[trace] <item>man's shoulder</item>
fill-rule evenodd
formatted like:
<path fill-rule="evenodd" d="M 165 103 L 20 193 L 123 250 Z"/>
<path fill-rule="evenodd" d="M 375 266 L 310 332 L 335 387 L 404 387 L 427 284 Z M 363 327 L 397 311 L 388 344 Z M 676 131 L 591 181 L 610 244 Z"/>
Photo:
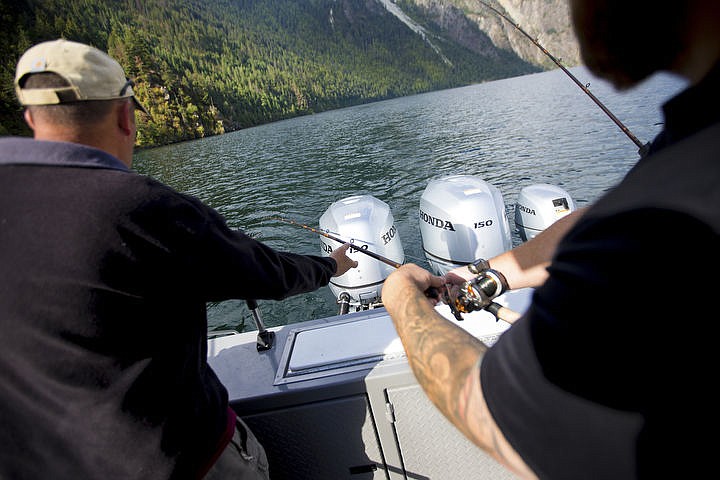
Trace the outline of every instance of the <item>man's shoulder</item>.
<path fill-rule="evenodd" d="M 0 141 L 0 165 L 24 165 L 70 167 L 103 168 L 117 170 L 129 170 L 118 158 L 109 153 L 93 147 L 77 143 L 57 141 L 39 140 L 27 137 L 2 137 Z"/>

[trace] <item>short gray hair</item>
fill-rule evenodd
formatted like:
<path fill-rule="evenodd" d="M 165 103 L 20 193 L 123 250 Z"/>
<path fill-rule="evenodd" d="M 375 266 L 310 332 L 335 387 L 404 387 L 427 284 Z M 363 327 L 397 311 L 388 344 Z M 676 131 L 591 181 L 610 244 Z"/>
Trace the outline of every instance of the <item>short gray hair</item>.
<path fill-rule="evenodd" d="M 30 105 L 26 107 L 32 113 L 39 112 L 49 121 L 60 124 L 67 123 L 74 125 L 89 125 L 100 121 L 110 113 L 114 104 L 119 101 L 127 101 L 126 99 L 114 100 L 88 100 L 48 105 Z M 51 72 L 40 72 L 24 76 L 22 88 L 27 89 L 35 89 L 67 86 L 68 82 L 60 76 Z"/>

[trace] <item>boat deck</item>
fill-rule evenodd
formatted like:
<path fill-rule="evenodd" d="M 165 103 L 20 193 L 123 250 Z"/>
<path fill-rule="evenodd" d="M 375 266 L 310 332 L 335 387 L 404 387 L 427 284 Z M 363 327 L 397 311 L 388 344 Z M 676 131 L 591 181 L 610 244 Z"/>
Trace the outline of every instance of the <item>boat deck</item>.
<path fill-rule="evenodd" d="M 275 337 L 272 349 L 260 351 L 256 348 L 257 331 L 209 339 L 208 361 L 228 390 L 231 404 L 250 426 L 267 451 L 273 479 L 392 479 L 513 478 L 508 472 L 462 436 L 433 406 L 415 380 L 392 322 L 384 308 L 365 311 L 272 328 Z M 446 305 L 435 307 L 441 314 L 488 344 L 492 344 L 509 326 L 485 311 L 466 314 L 464 321 L 456 322 Z M 497 302 L 516 311 L 524 311 L 529 303 L 531 290 L 505 293 Z"/>

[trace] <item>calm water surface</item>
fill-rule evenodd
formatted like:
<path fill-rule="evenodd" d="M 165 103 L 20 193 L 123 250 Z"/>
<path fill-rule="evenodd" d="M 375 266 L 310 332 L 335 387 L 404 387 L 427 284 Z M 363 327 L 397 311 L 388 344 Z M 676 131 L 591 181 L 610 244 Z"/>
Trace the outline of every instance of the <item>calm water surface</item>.
<path fill-rule="evenodd" d="M 580 207 L 592 201 L 619 180 L 638 159 L 637 146 L 559 69 L 537 74 L 369 104 L 283 121 L 205 139 L 136 152 L 134 168 L 140 173 L 150 175 L 180 191 L 196 196 L 222 213 L 231 227 L 242 229 L 278 250 L 320 255 L 319 236 L 267 218 L 279 214 L 316 227 L 320 216 L 334 201 L 355 194 L 371 194 L 390 205 L 407 260 L 429 268 L 423 254 L 417 217 L 420 196 L 431 178 L 453 174 L 474 174 L 501 189 L 511 226 L 514 230 L 512 207 L 521 188 L 534 183 L 550 183 L 566 189 Z M 660 104 L 685 85 L 675 77 L 658 75 L 633 91 L 619 93 L 581 68 L 571 70 L 643 143 L 652 139 L 661 128 Z M 338 307 L 332 293 L 327 287 L 279 302 L 259 301 L 260 309 L 267 326 L 281 325 L 337 314 Z M 208 305 L 209 329 L 251 330 L 256 329 L 243 300 Z M 514 233 L 514 245 L 521 243 Z"/>

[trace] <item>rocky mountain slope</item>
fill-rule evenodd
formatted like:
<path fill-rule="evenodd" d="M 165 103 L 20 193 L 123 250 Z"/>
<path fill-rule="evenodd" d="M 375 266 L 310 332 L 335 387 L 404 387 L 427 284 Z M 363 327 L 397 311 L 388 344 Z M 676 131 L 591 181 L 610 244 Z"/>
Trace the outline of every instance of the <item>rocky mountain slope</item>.
<path fill-rule="evenodd" d="M 486 6 L 486 3 L 503 12 L 544 47 L 564 65 L 570 67 L 580 64 L 580 57 L 576 38 L 571 24 L 567 0 L 408 0 L 397 4 L 411 3 L 416 6 L 447 35 L 469 48 L 473 48 L 474 34 L 465 26 L 468 20 L 476 24 L 489 38 L 496 47 L 513 52 L 526 61 L 546 69 L 556 68 L 555 64 L 536 46 L 518 30 Z"/>

